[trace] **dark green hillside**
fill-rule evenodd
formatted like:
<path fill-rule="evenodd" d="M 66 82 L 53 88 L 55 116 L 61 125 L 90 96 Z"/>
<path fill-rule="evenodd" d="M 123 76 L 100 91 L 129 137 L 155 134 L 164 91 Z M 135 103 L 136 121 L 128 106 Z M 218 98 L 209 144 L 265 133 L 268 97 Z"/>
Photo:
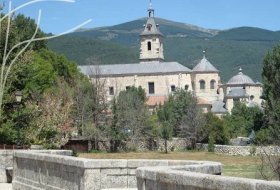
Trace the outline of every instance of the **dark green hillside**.
<path fill-rule="evenodd" d="M 208 50 L 206 55 L 208 59 L 215 67 L 221 71 L 221 76 L 224 81 L 228 81 L 227 80 L 238 72 L 239 67 L 242 67 L 244 69 L 244 73 L 249 75 L 253 80 L 260 80 L 262 63 L 265 53 L 277 44 L 276 42 L 266 42 L 244 41 L 232 41 L 212 40 L 177 38 L 171 39 L 166 39 L 165 54 L 167 60 L 178 60 L 182 64 L 187 66 L 192 69 L 198 62 L 202 57 L 202 50 L 204 49 Z"/>
<path fill-rule="evenodd" d="M 239 27 L 241 28 L 236 28 L 224 31 L 219 32 L 218 35 L 215 36 L 214 39 L 225 40 L 233 40 L 252 41 L 279 41 L 280 37 L 280 32 L 275 32 L 263 29 L 251 27 Z"/>
<path fill-rule="evenodd" d="M 244 68 L 244 72 L 255 80 L 260 80 L 261 76 L 262 61 L 266 53 L 279 43 L 280 37 L 280 31 L 276 32 L 257 28 L 243 27 L 222 31 L 214 30 L 210 30 L 187 24 L 170 21 L 163 19 L 157 18 L 157 23 L 159 23 L 161 32 L 165 35 L 164 43 L 165 57 L 167 61 L 176 61 L 191 68 L 202 58 L 202 51 L 206 48 L 208 60 L 220 70 L 224 82 L 237 73 L 240 66 Z M 79 65 L 88 64 L 90 60 L 98 60 L 102 64 L 113 64 L 138 62 L 139 42 L 139 36 L 147 19 L 144 18 L 114 26 L 83 30 L 51 41 L 48 44 L 51 49 L 64 54 L 70 59 L 76 61 Z"/>
<path fill-rule="evenodd" d="M 114 64 L 121 63 L 134 62 L 139 58 L 136 52 L 132 50 L 127 47 L 124 47 L 118 44 L 107 41 L 96 40 L 96 39 L 85 37 L 71 36 L 67 35 L 56 39 L 54 39 L 48 42 L 49 48 L 59 53 L 66 55 L 68 59 L 72 60 L 79 64 L 93 64 L 93 62 L 100 64 Z"/>

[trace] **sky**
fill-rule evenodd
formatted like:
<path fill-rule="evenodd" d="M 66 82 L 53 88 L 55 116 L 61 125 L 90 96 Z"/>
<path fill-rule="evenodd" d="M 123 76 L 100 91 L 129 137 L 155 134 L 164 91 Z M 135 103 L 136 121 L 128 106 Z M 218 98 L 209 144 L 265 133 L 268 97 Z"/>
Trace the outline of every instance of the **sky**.
<path fill-rule="evenodd" d="M 236 27 L 247 26 L 257 27 L 275 31 L 280 30 L 280 0 L 152 0 L 153 6 L 155 10 L 155 16 L 166 19 L 195 25 L 206 28 L 213 29 L 228 29 Z M 78 0 L 74 3 L 56 2 L 52 0 L 48 2 L 40 2 L 22 9 L 17 13 L 22 13 L 32 18 L 37 18 L 38 10 L 42 9 L 42 17 L 40 27 L 44 32 L 56 34 L 62 32 L 82 23 L 89 19 L 93 20 L 83 28 L 90 28 L 114 25 L 130 21 L 147 16 L 147 8 L 149 4 L 149 0 Z M 12 0 L 12 7 L 16 7 L 23 3 L 31 1 L 32 0 Z M 5 7 L 8 7 L 8 0 L 0 0 L 1 3 L 5 2 Z"/>

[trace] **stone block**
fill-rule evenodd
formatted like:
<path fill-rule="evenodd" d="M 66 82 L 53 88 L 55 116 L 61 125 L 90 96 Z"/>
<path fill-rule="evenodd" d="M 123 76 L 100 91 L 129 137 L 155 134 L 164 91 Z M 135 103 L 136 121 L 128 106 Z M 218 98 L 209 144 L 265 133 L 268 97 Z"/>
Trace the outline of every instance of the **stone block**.
<path fill-rule="evenodd" d="M 0 168 L 0 183 L 7 183 L 7 178 L 6 169 L 4 168 Z"/>

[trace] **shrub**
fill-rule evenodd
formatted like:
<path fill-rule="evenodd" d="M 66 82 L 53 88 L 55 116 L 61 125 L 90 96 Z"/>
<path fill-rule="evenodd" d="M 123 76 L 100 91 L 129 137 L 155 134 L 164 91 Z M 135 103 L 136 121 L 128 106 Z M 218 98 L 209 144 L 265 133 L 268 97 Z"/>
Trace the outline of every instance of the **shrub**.
<path fill-rule="evenodd" d="M 212 135 L 209 136 L 208 148 L 208 152 L 214 152 L 215 146 L 215 141 Z"/>

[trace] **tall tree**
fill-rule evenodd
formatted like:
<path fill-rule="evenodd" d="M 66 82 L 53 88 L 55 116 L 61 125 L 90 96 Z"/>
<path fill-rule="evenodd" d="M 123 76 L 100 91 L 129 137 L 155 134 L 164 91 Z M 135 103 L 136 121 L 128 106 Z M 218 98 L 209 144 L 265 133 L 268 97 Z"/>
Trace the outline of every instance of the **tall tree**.
<path fill-rule="evenodd" d="M 204 122 L 203 116 L 201 111 L 197 105 L 197 101 L 194 95 L 190 92 L 181 89 L 177 89 L 169 98 L 167 102 L 159 109 L 158 113 L 160 122 L 163 124 L 167 122 L 174 130 L 174 135 L 180 137 L 184 138 L 188 141 L 192 141 L 193 149 L 195 146 L 195 142 L 200 138 L 199 133 L 202 129 Z"/>
<path fill-rule="evenodd" d="M 265 100 L 265 114 L 268 122 L 268 126 L 270 126 L 273 131 L 272 135 L 273 135 L 275 143 L 280 146 L 280 87 L 280 46 L 278 46 L 274 48 L 272 52 L 269 52 L 266 56 L 264 60 L 263 71 L 262 75 L 264 87 L 263 96 Z"/>
<path fill-rule="evenodd" d="M 253 131 L 257 132 L 258 131 L 262 128 L 264 124 L 263 115 L 263 110 L 260 108 L 256 106 L 254 107 L 250 107 L 246 106 L 246 104 L 238 102 L 234 105 L 234 106 L 230 115 L 226 115 L 224 118 L 224 122 L 227 127 L 228 131 L 229 129 L 230 138 L 235 138 L 239 136 L 249 136 L 249 134 Z"/>
<path fill-rule="evenodd" d="M 145 125 L 149 115 L 149 112 L 145 103 L 146 99 L 145 92 L 141 87 L 138 88 L 134 87 L 130 87 L 129 89 L 120 92 L 114 103 L 112 109 L 113 113 L 112 130 L 115 131 L 111 131 L 112 139 L 118 141 L 122 138 L 122 140 L 129 140 L 132 146 L 137 146 L 138 140 L 146 138 L 147 131 L 144 130 Z M 131 147 L 134 148 L 136 147 Z"/>
<path fill-rule="evenodd" d="M 273 49 L 273 51 L 268 53 L 265 58 L 263 64 L 263 70 L 262 75 L 264 87 L 263 96 L 265 100 L 264 108 L 265 108 L 266 128 L 261 131 L 261 136 L 267 140 L 262 140 L 262 142 L 270 142 L 277 146 L 280 146 L 280 87 L 279 89 L 280 83 L 280 47 L 279 45 Z M 280 180 L 280 163 L 279 156 L 273 154 L 265 149 L 263 149 L 263 153 L 261 156 L 262 164 L 260 170 L 261 175 L 266 179 L 270 180 L 272 179 L 276 179 Z"/>

